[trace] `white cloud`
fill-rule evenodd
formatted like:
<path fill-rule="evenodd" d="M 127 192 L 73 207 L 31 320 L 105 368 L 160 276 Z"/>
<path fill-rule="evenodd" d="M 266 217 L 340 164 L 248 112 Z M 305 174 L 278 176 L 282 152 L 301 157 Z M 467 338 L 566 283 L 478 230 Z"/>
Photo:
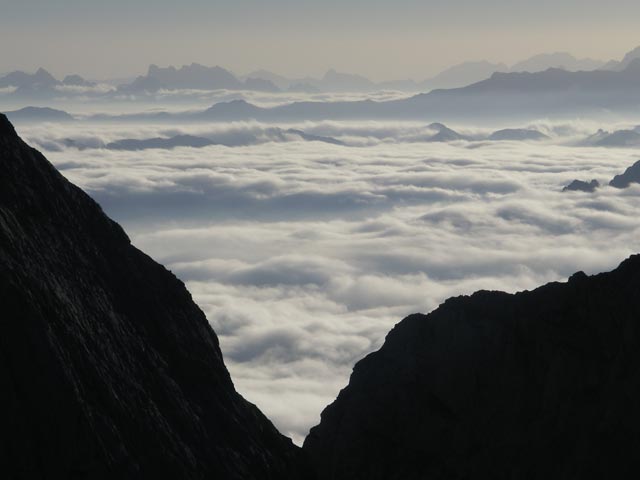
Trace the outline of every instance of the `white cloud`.
<path fill-rule="evenodd" d="M 234 148 L 220 146 L 129 152 L 98 150 L 82 151 L 62 145 L 48 157 L 71 179 L 97 198 L 112 216 L 122 222 L 136 244 L 183 278 L 216 330 L 237 388 L 274 420 L 281 430 L 300 441 L 347 380 L 354 362 L 378 347 L 391 327 L 409 313 L 432 310 L 447 297 L 485 289 L 518 290 L 565 278 L 580 268 L 590 273 L 610 269 L 629 254 L 640 249 L 640 186 L 621 191 L 605 186 L 593 193 L 561 193 L 561 187 L 575 178 L 607 181 L 637 160 L 632 150 L 577 148 L 552 143 L 472 142 L 441 144 L 405 142 L 400 139 L 417 135 L 425 125 L 405 124 L 318 122 L 296 126 L 310 133 L 353 139 L 354 148 L 312 142 L 274 142 Z M 128 137 L 143 138 L 181 133 L 260 132 L 267 127 L 253 122 L 220 126 L 168 127 L 148 125 L 109 126 L 88 124 L 24 128 L 21 133 L 35 142 L 53 142 L 70 137 L 96 143 Z M 583 131 L 579 123 L 562 131 Z"/>
<path fill-rule="evenodd" d="M 115 91 L 115 87 L 111 85 L 100 83 L 101 84 L 89 85 L 56 85 L 55 90 L 61 93 L 65 93 L 70 95 L 95 94 L 104 94 L 109 93 Z"/>
<path fill-rule="evenodd" d="M 14 93 L 16 90 L 17 92 L 17 87 L 13 86 L 9 86 L 5 87 L 1 87 L 0 90 L 0 95 L 8 95 Z"/>

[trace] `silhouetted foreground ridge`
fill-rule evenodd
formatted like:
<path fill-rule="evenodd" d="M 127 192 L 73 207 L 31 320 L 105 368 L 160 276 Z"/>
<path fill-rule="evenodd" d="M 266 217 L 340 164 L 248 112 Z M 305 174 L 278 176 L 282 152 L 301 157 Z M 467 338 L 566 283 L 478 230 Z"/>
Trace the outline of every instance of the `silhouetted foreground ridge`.
<path fill-rule="evenodd" d="M 413 315 L 403 320 L 389 333 L 382 348 L 356 364 L 348 385 L 323 413 L 320 425 L 311 430 L 303 448 L 312 456 L 321 480 L 519 479 L 639 478 L 640 466 L 640 256 L 632 256 L 612 272 L 589 277 L 582 273 L 574 274 L 567 283 L 552 283 L 532 291 L 515 294 L 482 291 L 467 297 L 451 298 L 429 315 Z"/>
<path fill-rule="evenodd" d="M 280 479 L 307 478 L 300 450 L 278 432 L 264 415 L 235 391 L 221 355 L 217 337 L 183 285 L 171 273 L 132 246 L 122 229 L 103 214 L 99 206 L 79 189 L 64 179 L 42 155 L 22 142 L 5 116 L 0 115 L 0 299 L 1 303 L 0 368 L 0 477 L 5 478 L 63 478 Z"/>

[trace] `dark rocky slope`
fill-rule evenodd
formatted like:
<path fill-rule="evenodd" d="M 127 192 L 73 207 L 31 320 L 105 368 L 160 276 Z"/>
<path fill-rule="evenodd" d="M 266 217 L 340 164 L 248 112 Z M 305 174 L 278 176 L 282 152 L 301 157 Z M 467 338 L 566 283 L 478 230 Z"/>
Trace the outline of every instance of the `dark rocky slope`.
<path fill-rule="evenodd" d="M 236 392 L 223 362 L 216 335 L 184 286 L 171 273 L 132 246 L 122 229 L 103 214 L 99 206 L 80 190 L 64 179 L 42 155 L 21 141 L 6 118 L 0 115 L 0 299 L 1 303 L 0 368 L 0 470 L 2 478 L 71 478 L 274 479 L 307 478 L 300 450 L 278 432 L 262 414 Z"/>
<path fill-rule="evenodd" d="M 640 160 L 633 164 L 633 165 L 626 169 L 624 173 L 615 176 L 609 183 L 610 186 L 621 189 L 628 188 L 631 184 L 640 183 Z"/>
<path fill-rule="evenodd" d="M 624 261 L 615 271 L 590 277 L 578 272 L 566 283 L 552 283 L 529 292 L 515 294 L 481 291 L 471 296 L 450 299 L 429 315 L 411 315 L 391 330 L 382 348 L 356 364 L 349 384 L 323 413 L 320 425 L 313 428 L 304 445 L 318 469 L 321 480 L 338 479 L 397 480 L 430 479 L 537 479 L 638 478 L 640 469 L 640 255 Z"/>
<path fill-rule="evenodd" d="M 589 182 L 575 179 L 561 190 L 564 192 L 571 191 L 578 191 L 592 193 L 600 187 L 600 183 L 595 179 L 593 179 Z"/>

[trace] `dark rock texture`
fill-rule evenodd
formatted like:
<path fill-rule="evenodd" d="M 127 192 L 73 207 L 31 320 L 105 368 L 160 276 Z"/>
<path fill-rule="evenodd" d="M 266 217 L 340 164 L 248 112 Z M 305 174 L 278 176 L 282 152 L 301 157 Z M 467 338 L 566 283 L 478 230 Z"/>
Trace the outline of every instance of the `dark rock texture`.
<path fill-rule="evenodd" d="M 0 297 L 1 304 L 0 367 L 0 477 L 9 479 L 68 478 L 274 479 L 307 478 L 301 451 L 279 433 L 258 409 L 237 394 L 223 362 L 216 335 L 182 283 L 167 270 L 131 245 L 123 230 L 106 216 L 94 201 L 62 177 L 47 160 L 20 140 L 5 117 L 0 115 Z"/>
<path fill-rule="evenodd" d="M 624 173 L 615 176 L 609 183 L 609 185 L 618 188 L 623 189 L 629 187 L 633 183 L 640 183 L 640 161 L 638 161 L 630 167 L 626 169 Z"/>
<path fill-rule="evenodd" d="M 429 315 L 413 315 L 400 322 L 388 335 L 382 348 L 356 364 L 349 384 L 323 413 L 320 425 L 313 428 L 304 445 L 318 469 L 321 480 L 518 479 L 638 478 L 640 467 L 640 255 L 624 261 L 615 271 L 590 277 L 581 272 L 572 276 L 567 283 L 552 283 L 529 292 L 514 294 L 482 291 L 467 297 L 451 298 Z"/>
<path fill-rule="evenodd" d="M 570 191 L 579 191 L 591 193 L 595 191 L 596 189 L 600 187 L 600 183 L 597 180 L 593 179 L 589 182 L 578 180 L 574 180 L 563 188 L 563 192 Z"/>

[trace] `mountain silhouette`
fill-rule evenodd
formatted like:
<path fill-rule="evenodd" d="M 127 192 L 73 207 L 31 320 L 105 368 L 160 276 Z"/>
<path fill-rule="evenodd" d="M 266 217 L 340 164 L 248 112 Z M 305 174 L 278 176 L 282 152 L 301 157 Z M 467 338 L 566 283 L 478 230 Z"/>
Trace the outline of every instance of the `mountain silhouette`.
<path fill-rule="evenodd" d="M 509 70 L 513 72 L 528 72 L 532 73 L 537 72 L 544 71 L 550 68 L 556 68 L 568 71 L 588 71 L 595 70 L 604 66 L 604 62 L 587 58 L 583 59 L 578 59 L 572 55 L 566 52 L 558 52 L 554 53 L 548 53 L 536 55 L 512 65 Z"/>
<path fill-rule="evenodd" d="M 43 68 L 39 68 L 35 73 L 31 74 L 20 71 L 11 72 L 0 79 L 0 88 L 14 87 L 16 89 L 14 94 L 27 96 L 29 95 L 50 94 L 55 91 L 55 87 L 61 85 L 59 81 Z"/>
<path fill-rule="evenodd" d="M 528 118 L 532 115 L 556 115 L 598 113 L 609 110 L 621 113 L 633 113 L 640 105 L 640 60 L 635 60 L 623 71 L 607 71 L 569 72 L 559 69 L 549 69 L 543 72 L 531 73 L 494 73 L 490 78 L 462 88 L 435 90 L 429 93 L 415 95 L 404 99 L 378 102 L 373 100 L 324 102 L 297 102 L 268 108 L 258 107 L 241 100 L 216 104 L 200 115 L 210 121 L 250 120 L 275 121 L 290 121 L 336 119 L 393 119 L 424 120 L 436 116 L 443 119 L 508 118 L 513 119 Z"/>
<path fill-rule="evenodd" d="M 22 142 L 5 116 L 0 115 L 0 284 L 3 330 L 0 340 L 0 376 L 3 380 L 0 439 L 0 468 L 3 478 L 248 479 L 287 479 L 310 478 L 300 450 L 278 432 L 260 411 L 237 393 L 223 362 L 217 337 L 181 281 L 132 245 L 121 227 L 109 219 L 95 202 L 64 178 L 41 154 Z"/>
<path fill-rule="evenodd" d="M 579 191 L 591 193 L 595 191 L 596 189 L 600 187 L 600 183 L 594 179 L 589 182 L 578 180 L 574 180 L 569 184 L 563 187 L 563 192 L 570 191 Z"/>
<path fill-rule="evenodd" d="M 201 113 L 196 115 L 206 120 L 222 120 L 226 121 L 233 120 L 241 120 L 260 119 L 268 109 L 258 107 L 243 100 L 233 100 L 231 101 L 218 103 Z"/>
<path fill-rule="evenodd" d="M 279 89 L 284 90 L 288 88 L 294 81 L 294 80 L 267 70 L 261 69 L 251 72 L 243 77 L 245 81 L 251 78 L 258 79 L 266 80 L 274 85 Z"/>
<path fill-rule="evenodd" d="M 238 90 L 243 88 L 243 83 L 227 70 L 218 66 L 208 67 L 195 63 L 185 65 L 178 69 L 172 66 L 164 68 L 156 65 L 150 65 L 147 74 L 136 78 L 132 83 L 118 86 L 120 92 L 132 93 L 153 92 L 163 89 L 171 90 L 182 89 L 199 89 L 206 90 L 225 89 Z"/>
<path fill-rule="evenodd" d="M 484 291 L 448 300 L 429 315 L 414 314 L 404 319 L 388 334 L 382 347 L 356 364 L 348 385 L 322 414 L 320 424 L 312 429 L 304 444 L 322 480 L 346 480 L 501 479 L 636 478 L 640 472 L 640 407 L 637 401 L 640 378 L 640 255 L 627 259 L 614 271 L 589 277 L 581 272 L 574 274 L 567 283 L 551 283 L 531 291 L 514 294 Z"/>
<path fill-rule="evenodd" d="M 66 122 L 76 120 L 73 116 L 64 111 L 45 107 L 32 107 L 30 106 L 17 110 L 4 113 L 11 121 L 18 122 L 22 121 L 29 122 Z"/>
<path fill-rule="evenodd" d="M 434 89 L 463 87 L 490 77 L 493 73 L 501 71 L 508 71 L 507 65 L 500 63 L 493 63 L 486 61 L 469 61 L 455 65 L 444 70 L 435 76 L 419 84 L 419 88 L 424 91 L 428 91 Z"/>
<path fill-rule="evenodd" d="M 611 133 L 601 129 L 594 134 L 585 139 L 582 143 L 582 145 L 590 146 L 609 147 L 636 147 L 640 146 L 640 133 L 637 129 L 631 130 L 618 130 Z"/>
<path fill-rule="evenodd" d="M 621 71 L 625 69 L 634 61 L 640 58 L 640 45 L 634 49 L 625 54 L 625 55 L 621 61 L 610 61 L 602 68 L 608 70 Z"/>
<path fill-rule="evenodd" d="M 615 176 L 609 183 L 609 185 L 618 188 L 623 189 L 629 187 L 633 183 L 640 183 L 640 159 L 630 167 L 626 169 L 624 173 Z"/>
<path fill-rule="evenodd" d="M 436 134 L 428 138 L 427 141 L 432 142 L 447 142 L 461 140 L 469 140 L 469 138 L 451 129 L 445 125 L 441 123 L 433 123 L 428 125 L 427 129 L 438 132 Z"/>
<path fill-rule="evenodd" d="M 489 140 L 496 141 L 538 141 L 548 139 L 548 136 L 534 129 L 504 129 L 493 132 L 488 138 Z"/>
<path fill-rule="evenodd" d="M 287 129 L 285 132 L 288 134 L 299 136 L 302 140 L 309 141 L 314 141 L 336 145 L 341 146 L 347 145 L 342 141 L 332 137 L 316 135 L 307 133 L 301 130 L 295 129 Z"/>

